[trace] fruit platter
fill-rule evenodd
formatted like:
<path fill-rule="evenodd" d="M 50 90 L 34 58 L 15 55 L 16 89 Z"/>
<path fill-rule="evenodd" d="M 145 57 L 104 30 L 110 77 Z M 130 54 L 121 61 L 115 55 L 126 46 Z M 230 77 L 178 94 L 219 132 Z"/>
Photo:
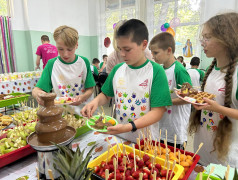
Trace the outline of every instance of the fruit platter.
<path fill-rule="evenodd" d="M 163 159 L 166 159 L 166 153 L 170 154 L 169 155 L 168 157 L 170 161 L 174 161 L 175 160 L 177 164 L 179 164 L 184 167 L 184 170 L 180 176 L 179 179 L 183 180 L 187 180 L 189 176 L 195 167 L 200 158 L 200 156 L 196 154 L 179 149 L 178 148 L 174 149 L 174 147 L 167 145 L 161 143 L 157 143 L 154 141 L 150 142 L 146 137 L 144 141 L 144 139 L 140 140 L 140 149 L 145 152 L 150 154 L 154 154 L 156 148 L 157 152 L 156 150 L 157 155 Z M 139 144 L 138 142 L 135 146 L 135 148 L 139 149 Z M 146 148 L 144 144 L 145 141 L 147 143 Z M 158 146 L 155 146 L 155 142 L 157 145 Z"/>
<path fill-rule="evenodd" d="M 29 96 L 30 96 L 29 94 L 21 93 L 14 93 L 10 94 L 7 94 L 7 96 L 4 96 L 9 98 L 0 100 L 0 107 L 4 107 L 14 104 L 18 104 L 20 102 L 27 101 Z"/>
<path fill-rule="evenodd" d="M 205 92 L 199 91 L 191 86 L 189 83 L 183 83 L 183 86 L 182 84 L 181 89 L 176 89 L 175 92 L 178 97 L 183 100 L 192 104 L 199 105 L 207 105 L 204 100 L 203 98 L 205 97 L 209 99 L 214 99 L 216 95 Z"/>
<path fill-rule="evenodd" d="M 11 116 L 13 117 L 15 121 L 14 123 L 18 124 L 19 123 L 28 123 L 36 120 L 37 118 L 37 110 L 40 108 L 36 108 L 26 109 L 25 107 L 25 110 L 18 113 L 16 113 L 13 115 Z"/>
<path fill-rule="evenodd" d="M 86 123 L 89 128 L 95 131 L 102 132 L 107 132 L 107 127 L 112 126 L 114 126 L 118 124 L 118 121 L 115 119 L 109 116 L 104 115 L 102 114 L 98 114 L 100 115 L 96 115 L 89 119 L 87 119 Z"/>
<path fill-rule="evenodd" d="M 33 123 L 29 123 L 22 126 L 17 126 L 13 128 L 4 130 L 5 131 L 1 131 L 0 138 L 0 168 L 15 161 L 28 155 L 36 151 L 27 144 L 26 139 L 31 133 L 35 131 L 35 128 L 36 122 L 31 122 Z"/>
<path fill-rule="evenodd" d="M 5 115 L 4 115 L 0 113 L 0 130 L 3 130 L 8 128 L 13 122 L 13 118 L 11 116 Z"/>
<path fill-rule="evenodd" d="M 181 165 L 170 163 L 159 157 L 148 154 L 126 145 L 122 144 L 117 144 L 99 156 L 88 164 L 88 168 L 93 168 L 95 176 L 102 177 L 99 179 L 104 179 L 107 174 L 109 179 L 123 179 L 124 176 L 127 180 L 139 179 L 140 176 L 142 176 L 141 179 L 153 179 L 154 176 L 157 179 L 168 179 L 177 180 L 182 173 L 184 168 Z"/>
<path fill-rule="evenodd" d="M 75 102 L 75 98 L 67 97 L 56 97 L 54 101 L 55 105 L 68 105 L 74 102 Z"/>

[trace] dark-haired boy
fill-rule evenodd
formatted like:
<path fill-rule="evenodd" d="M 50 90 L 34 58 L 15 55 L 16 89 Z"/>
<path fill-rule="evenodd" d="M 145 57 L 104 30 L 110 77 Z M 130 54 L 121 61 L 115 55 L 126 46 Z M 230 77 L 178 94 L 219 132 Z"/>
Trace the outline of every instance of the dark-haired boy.
<path fill-rule="evenodd" d="M 157 126 L 152 126 L 155 128 L 160 128 L 162 131 L 162 139 L 166 139 L 166 129 L 167 131 L 167 141 L 169 145 L 174 145 L 174 136 L 176 133 L 177 139 L 176 144 L 178 148 L 182 148 L 184 142 L 187 141 L 187 128 L 189 120 L 191 105 L 189 104 L 185 104 L 186 102 L 178 98 L 174 92 L 174 88 L 181 89 L 180 85 L 182 85 L 185 81 L 191 84 L 191 80 L 189 74 L 181 63 L 175 60 L 174 56 L 175 48 L 175 42 L 173 36 L 169 33 L 163 32 L 153 37 L 150 43 L 149 48 L 151 51 L 155 61 L 156 62 L 163 65 L 166 73 L 171 94 L 172 101 L 173 105 L 167 108 L 167 112 L 165 112 L 161 120 L 157 124 Z"/>
<path fill-rule="evenodd" d="M 116 38 L 117 46 L 120 51 L 120 54 L 123 58 L 125 62 L 116 65 L 112 70 L 102 88 L 102 92 L 92 101 L 82 109 L 82 114 L 85 116 L 91 117 L 93 113 L 97 108 L 97 107 L 106 103 L 113 97 L 115 97 L 116 109 L 116 118 L 120 124 L 112 127 L 108 127 L 108 134 L 119 134 L 119 136 L 135 143 L 138 136 L 138 134 L 134 131 L 149 126 L 150 130 L 153 124 L 160 120 L 166 110 L 164 106 L 171 106 L 171 101 L 168 84 L 165 72 L 161 66 L 145 58 L 144 51 L 146 49 L 148 42 L 148 29 L 142 21 L 135 19 L 131 19 L 124 23 L 118 30 Z M 159 138 L 154 136 L 154 132 L 151 133 L 154 138 Z"/>
<path fill-rule="evenodd" d="M 200 59 L 197 57 L 193 57 L 190 62 L 191 67 L 192 68 L 187 70 L 191 78 L 192 83 L 194 87 L 199 87 L 200 90 L 201 83 L 203 80 L 204 76 L 204 72 L 202 70 L 198 69 L 200 63 Z"/>

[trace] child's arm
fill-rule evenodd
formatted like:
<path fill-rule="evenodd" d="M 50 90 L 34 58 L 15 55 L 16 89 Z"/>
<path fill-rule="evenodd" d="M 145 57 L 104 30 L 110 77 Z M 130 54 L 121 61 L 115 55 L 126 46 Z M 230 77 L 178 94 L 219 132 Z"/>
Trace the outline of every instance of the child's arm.
<path fill-rule="evenodd" d="M 179 98 L 176 98 L 172 99 L 173 106 L 174 105 L 180 105 L 189 104 L 189 103 Z"/>
<path fill-rule="evenodd" d="M 76 99 L 74 103 L 70 104 L 71 105 L 77 106 L 84 102 L 85 101 L 92 95 L 93 91 L 93 87 L 89 88 L 88 87 L 85 91 L 85 93 L 77 96 L 76 96 L 75 100 Z"/>
<path fill-rule="evenodd" d="M 38 104 L 43 105 L 44 105 L 44 101 L 39 97 L 39 94 L 46 93 L 46 92 L 41 89 L 37 87 L 35 87 L 32 92 L 32 96 L 37 100 Z"/>
<path fill-rule="evenodd" d="M 195 109 L 199 110 L 204 109 L 216 112 L 221 114 L 225 116 L 227 116 L 231 118 L 236 119 L 238 120 L 238 109 L 229 108 L 221 105 L 216 102 L 216 101 L 208 99 L 209 98 L 204 98 L 204 99 L 208 105 L 202 106 L 196 105 L 192 105 L 196 108 Z"/>
<path fill-rule="evenodd" d="M 139 129 L 146 127 L 155 123 L 161 119 L 163 115 L 166 110 L 165 107 L 154 107 L 156 108 L 151 108 L 151 111 L 150 111 L 145 115 L 134 121 L 136 127 Z M 118 134 L 128 132 L 132 130 L 132 125 L 129 123 L 125 124 L 119 124 L 115 126 L 108 127 L 107 130 L 108 130 L 107 134 Z"/>
<path fill-rule="evenodd" d="M 36 62 L 36 66 L 35 70 L 40 69 L 40 61 L 41 57 L 38 55 L 37 54 Z"/>
<path fill-rule="evenodd" d="M 109 97 L 102 93 L 100 93 L 96 98 L 86 105 L 85 105 L 81 111 L 81 114 L 86 117 L 91 118 L 93 114 L 99 105 L 100 106 L 105 104 L 112 98 L 110 97 Z"/>

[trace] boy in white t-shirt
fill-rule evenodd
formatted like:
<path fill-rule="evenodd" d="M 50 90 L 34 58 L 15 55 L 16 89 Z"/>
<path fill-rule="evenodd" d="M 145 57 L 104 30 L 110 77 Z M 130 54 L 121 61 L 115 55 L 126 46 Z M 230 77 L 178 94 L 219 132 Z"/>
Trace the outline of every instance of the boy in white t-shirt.
<path fill-rule="evenodd" d="M 32 94 L 39 104 L 43 106 L 43 102 L 39 95 L 39 94 L 44 93 L 49 93 L 52 89 L 56 93 L 58 97 L 71 97 L 76 99 L 75 102 L 70 105 L 67 105 L 67 110 L 73 113 L 80 114 L 80 110 L 84 105 L 88 101 L 92 100 L 93 88 L 95 84 L 88 59 L 82 56 L 76 55 L 75 52 L 78 47 L 78 32 L 73 28 L 66 26 L 59 26 L 55 31 L 53 36 L 60 56 L 49 60 L 45 68 L 42 73 L 42 75 L 35 88 L 33 89 Z"/>
<path fill-rule="evenodd" d="M 191 68 L 186 71 L 189 73 L 193 86 L 199 89 L 200 90 L 201 83 L 203 80 L 204 76 L 204 72 L 202 70 L 198 69 L 200 63 L 200 59 L 197 57 L 193 57 L 190 62 Z"/>
<path fill-rule="evenodd" d="M 161 66 L 145 58 L 144 51 L 146 49 L 148 41 L 148 29 L 142 21 L 136 19 L 132 19 L 125 22 L 119 29 L 116 36 L 117 46 L 120 51 L 120 54 L 123 58 L 125 62 L 116 65 L 112 70 L 102 88 L 102 92 L 91 102 L 84 107 L 81 112 L 85 116 L 91 117 L 93 113 L 97 108 L 99 106 L 105 104 L 113 97 L 115 97 L 116 109 L 116 118 L 120 124 L 112 127 L 108 127 L 108 134 L 119 134 L 119 136 L 135 143 L 138 136 L 138 134 L 134 132 L 138 129 L 149 126 L 151 130 L 152 125 L 161 119 L 165 111 L 165 106 L 169 106 L 172 104 L 167 80 L 165 72 Z M 154 133 L 152 130 L 152 135 L 154 138 Z M 155 130 L 159 132 L 159 129 Z"/>
<path fill-rule="evenodd" d="M 162 118 L 158 123 L 157 126 L 152 126 L 157 129 L 159 128 L 162 129 L 162 139 L 166 139 L 166 135 L 165 133 L 167 129 L 167 140 L 168 144 L 174 146 L 174 135 L 177 134 L 177 139 L 176 144 L 177 148 L 183 148 L 183 143 L 187 141 L 187 129 L 190 115 L 191 105 L 180 99 L 176 95 L 174 91 L 175 88 L 180 89 L 183 83 L 187 82 L 191 84 L 191 80 L 189 74 L 180 62 L 176 61 L 174 57 L 175 47 L 175 42 L 173 37 L 170 33 L 162 32 L 154 37 L 151 41 L 149 47 L 151 51 L 155 61 L 160 64 L 163 64 L 167 77 L 171 95 L 173 105 L 167 107 L 167 111 Z"/>

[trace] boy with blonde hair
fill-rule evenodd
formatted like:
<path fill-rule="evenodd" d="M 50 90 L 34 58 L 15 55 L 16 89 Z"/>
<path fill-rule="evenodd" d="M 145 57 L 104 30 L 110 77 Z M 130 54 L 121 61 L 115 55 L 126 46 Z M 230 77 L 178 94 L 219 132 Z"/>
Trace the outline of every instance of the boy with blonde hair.
<path fill-rule="evenodd" d="M 156 129 L 162 129 L 162 139 L 166 139 L 166 129 L 167 131 L 167 138 L 168 144 L 174 146 L 174 135 L 177 134 L 177 142 L 176 144 L 177 148 L 183 148 L 183 144 L 187 139 L 187 129 L 190 115 L 191 105 L 180 99 L 176 95 L 174 91 L 175 88 L 180 89 L 183 83 L 187 82 L 191 84 L 191 80 L 189 74 L 180 62 L 176 61 L 174 57 L 175 47 L 175 42 L 173 36 L 169 33 L 163 32 L 152 38 L 149 46 L 155 61 L 159 64 L 163 64 L 164 69 L 167 76 L 169 88 L 170 88 L 171 96 L 173 105 L 168 107 L 167 108 L 167 112 L 165 112 L 163 117 L 157 126 L 152 126 Z"/>
<path fill-rule="evenodd" d="M 35 98 L 40 105 L 43 105 L 43 101 L 39 96 L 40 93 L 48 93 L 53 89 L 56 94 L 60 97 L 64 97 L 75 98 L 75 102 L 70 105 L 68 105 L 67 109 L 72 112 L 80 114 L 81 106 L 85 105 L 87 101 L 92 99 L 93 87 L 95 86 L 95 82 L 93 78 L 88 59 L 82 56 L 76 55 L 75 52 L 78 47 L 78 33 L 76 29 L 66 26 L 59 26 L 55 31 L 53 35 L 56 42 L 56 46 L 58 50 L 60 56 L 53 59 L 49 60 L 45 68 L 39 81 L 34 89 L 32 93 Z"/>
<path fill-rule="evenodd" d="M 171 105 L 171 99 L 170 97 L 167 79 L 164 71 L 162 67 L 154 62 L 146 59 L 144 52 L 147 46 L 148 40 L 148 29 L 142 21 L 136 19 L 132 19 L 127 21 L 121 26 L 117 32 L 116 38 L 117 46 L 125 62 L 116 65 L 112 70 L 102 88 L 102 92 L 91 102 L 82 109 L 82 113 L 84 116 L 91 117 L 97 107 L 107 103 L 112 97 L 115 97 L 116 109 L 116 118 L 120 124 L 112 127 L 108 127 L 108 134 L 116 134 L 125 139 L 135 142 L 138 135 L 135 130 L 149 126 L 151 129 L 151 125 L 160 120 L 165 110 L 165 106 Z M 154 137 L 154 132 L 152 132 L 152 136 Z"/>

